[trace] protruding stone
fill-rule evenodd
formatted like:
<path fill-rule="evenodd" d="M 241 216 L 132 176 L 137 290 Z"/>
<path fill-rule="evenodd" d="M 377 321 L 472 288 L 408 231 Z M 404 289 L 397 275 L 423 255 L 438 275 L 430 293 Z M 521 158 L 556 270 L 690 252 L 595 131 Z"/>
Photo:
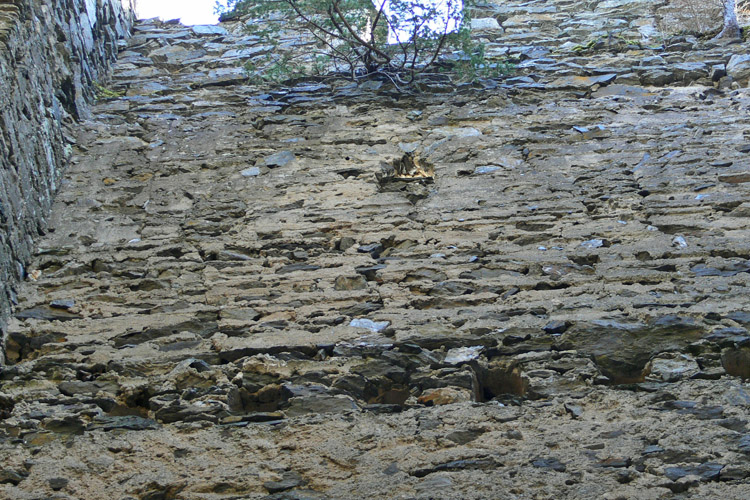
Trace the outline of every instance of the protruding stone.
<path fill-rule="evenodd" d="M 224 27 L 216 25 L 195 25 L 191 27 L 191 28 L 194 33 L 199 36 L 213 36 L 218 35 L 221 36 L 230 34 Z"/>
<path fill-rule="evenodd" d="M 471 18 L 471 29 L 474 31 L 498 31 L 502 32 L 502 28 L 496 19 L 491 17 L 484 18 Z"/>
<path fill-rule="evenodd" d="M 691 356 L 684 354 L 665 353 L 658 356 L 650 361 L 645 369 L 646 381 L 669 382 L 674 382 L 695 376 L 701 371 L 699 365 Z"/>
<path fill-rule="evenodd" d="M 729 60 L 726 66 L 726 74 L 734 79 L 734 80 L 747 82 L 750 77 L 750 54 L 734 54 Z"/>
<path fill-rule="evenodd" d="M 546 85 L 546 88 L 550 90 L 587 90 L 597 86 L 602 87 L 611 84 L 616 80 L 617 76 L 616 74 L 607 74 L 590 77 L 584 76 L 567 76 L 559 78 Z"/>
<path fill-rule="evenodd" d="M 278 167 L 282 167 L 286 166 L 295 160 L 295 155 L 290 151 L 281 151 L 265 158 L 264 162 L 267 167 L 272 168 Z"/>
<path fill-rule="evenodd" d="M 376 333 L 382 332 L 387 329 L 390 324 L 390 321 L 374 321 L 369 319 L 363 318 L 352 319 L 349 326 L 356 328 L 361 328 L 369 330 Z"/>
<path fill-rule="evenodd" d="M 418 403 L 430 406 L 438 406 L 458 403 L 471 401 L 473 397 L 472 391 L 464 388 L 448 387 L 441 387 L 443 388 L 430 389 L 426 390 L 418 399 Z"/>
<path fill-rule="evenodd" d="M 724 349 L 721 356 L 722 365 L 728 374 L 746 379 L 750 379 L 750 346 L 745 346 L 741 347 Z"/>
<path fill-rule="evenodd" d="M 334 286 L 335 290 L 342 291 L 362 290 L 367 288 L 367 282 L 364 276 L 341 276 L 337 277 Z"/>

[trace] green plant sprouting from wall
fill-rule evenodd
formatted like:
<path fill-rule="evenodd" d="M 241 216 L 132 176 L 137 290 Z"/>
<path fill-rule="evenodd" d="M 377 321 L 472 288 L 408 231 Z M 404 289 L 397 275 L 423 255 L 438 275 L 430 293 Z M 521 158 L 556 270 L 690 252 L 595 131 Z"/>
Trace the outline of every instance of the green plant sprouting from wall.
<path fill-rule="evenodd" d="M 122 97 L 124 96 L 124 92 L 120 91 L 114 91 L 106 87 L 98 82 L 94 82 L 93 85 L 96 99 L 112 99 Z"/>

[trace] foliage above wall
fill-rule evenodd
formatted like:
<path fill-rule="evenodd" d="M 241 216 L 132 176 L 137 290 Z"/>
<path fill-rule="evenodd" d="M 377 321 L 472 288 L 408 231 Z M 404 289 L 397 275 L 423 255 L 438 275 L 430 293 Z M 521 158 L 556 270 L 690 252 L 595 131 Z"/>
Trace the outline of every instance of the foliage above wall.
<path fill-rule="evenodd" d="M 247 69 L 258 78 L 275 81 L 308 75 L 345 77 L 354 81 L 373 78 L 388 78 L 399 88 L 407 88 L 426 75 L 442 73 L 453 81 L 472 80 L 479 76 L 507 71 L 507 65 L 486 60 L 483 46 L 473 41 L 470 35 L 470 4 L 459 0 L 345 0 L 231 0 L 224 6 L 217 3 L 217 11 L 243 16 L 250 31 L 275 47 L 261 63 L 254 63 Z M 313 50 L 280 50 L 278 43 L 280 33 L 289 29 L 298 29 L 308 37 Z"/>

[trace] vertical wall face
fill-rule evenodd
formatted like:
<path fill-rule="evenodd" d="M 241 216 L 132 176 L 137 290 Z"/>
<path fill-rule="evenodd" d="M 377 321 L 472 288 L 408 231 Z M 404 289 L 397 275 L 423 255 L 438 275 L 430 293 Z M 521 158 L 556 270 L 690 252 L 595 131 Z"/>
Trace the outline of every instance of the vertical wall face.
<path fill-rule="evenodd" d="M 0 330 L 4 346 L 5 321 L 15 298 L 15 284 L 26 277 L 25 264 L 31 256 L 34 238 L 44 231 L 46 215 L 71 151 L 69 130 L 80 120 L 88 116 L 87 104 L 93 97 L 94 82 L 105 80 L 111 63 L 116 56 L 118 41 L 128 37 L 133 19 L 133 0 L 0 0 Z"/>

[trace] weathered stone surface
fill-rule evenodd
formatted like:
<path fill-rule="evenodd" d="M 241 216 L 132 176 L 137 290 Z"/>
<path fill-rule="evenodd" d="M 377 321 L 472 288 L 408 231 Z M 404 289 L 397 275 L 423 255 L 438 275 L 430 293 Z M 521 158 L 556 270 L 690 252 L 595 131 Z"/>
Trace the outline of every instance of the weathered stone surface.
<path fill-rule="evenodd" d="M 734 79 L 738 81 L 745 82 L 750 78 L 750 54 L 734 54 L 729 60 L 726 66 L 726 73 Z"/>
<path fill-rule="evenodd" d="M 491 17 L 485 18 L 475 18 L 471 20 L 471 29 L 475 31 L 482 31 L 486 30 L 495 31 L 502 31 L 502 28 L 496 19 Z"/>
<path fill-rule="evenodd" d="M 667 382 L 673 382 L 692 377 L 701 372 L 700 368 L 695 359 L 688 355 L 684 354 L 678 354 L 667 353 L 659 355 L 651 360 L 645 369 L 646 377 L 646 381 Z"/>
<path fill-rule="evenodd" d="M 721 356 L 722 365 L 728 374 L 746 379 L 750 379 L 750 346 L 744 345 L 746 346 L 728 348 L 723 350 Z"/>
<path fill-rule="evenodd" d="M 0 497 L 161 498 L 470 498 L 746 498 L 748 397 L 743 377 L 749 338 L 747 191 L 746 171 L 747 89 L 708 73 L 746 45 L 719 47 L 687 36 L 654 39 L 653 3 L 621 0 L 584 6 L 578 2 L 481 4 L 475 17 L 496 19 L 504 29 L 477 32 L 492 57 L 512 59 L 517 73 L 457 87 L 442 84 L 415 95 L 397 94 L 388 82 L 371 81 L 359 87 L 335 79 L 260 88 L 249 82 L 241 64 L 269 51 L 236 20 L 211 29 L 142 20 L 120 57 L 110 89 L 124 95 L 100 101 L 77 131 L 72 163 L 33 262 L 9 325 L 8 360 L 0 375 L 0 468 L 8 473 Z M 279 50 L 306 50 L 310 47 L 290 29 L 281 36 Z"/>
<path fill-rule="evenodd" d="M 615 81 L 617 74 L 609 74 L 607 75 L 600 75 L 592 77 L 584 76 L 570 76 L 559 78 L 548 84 L 547 88 L 551 89 L 562 90 L 572 89 L 579 90 L 587 90 L 597 85 L 600 86 L 605 86 Z"/>
<path fill-rule="evenodd" d="M 2 108 L 0 115 L 0 170 L 0 345 L 5 343 L 6 323 L 11 305 L 17 302 L 17 282 L 35 275 L 28 264 L 34 250 L 33 239 L 46 231 L 47 216 L 55 194 L 59 189 L 64 170 L 71 158 L 74 129 L 74 121 L 90 117 L 89 108 L 95 93 L 94 82 L 105 82 L 117 53 L 117 44 L 128 37 L 134 12 L 126 10 L 131 1 L 104 0 L 97 3 L 89 0 L 75 0 L 64 4 L 46 1 L 0 1 L 0 101 Z M 4 355 L 0 352 L 0 364 L 4 363 Z"/>
<path fill-rule="evenodd" d="M 618 382 L 632 382 L 642 380 L 647 361 L 660 352 L 683 349 L 703 335 L 703 329 L 690 318 L 670 316 L 653 319 L 649 324 L 598 320 L 590 324 L 582 323 L 576 324 L 561 337 L 561 345 L 567 349 L 575 349 L 593 357 L 595 362 L 606 376 Z"/>
<path fill-rule="evenodd" d="M 719 181 L 731 184 L 738 184 L 750 182 L 750 172 L 738 172 L 732 173 L 720 174 L 718 177 Z"/>

